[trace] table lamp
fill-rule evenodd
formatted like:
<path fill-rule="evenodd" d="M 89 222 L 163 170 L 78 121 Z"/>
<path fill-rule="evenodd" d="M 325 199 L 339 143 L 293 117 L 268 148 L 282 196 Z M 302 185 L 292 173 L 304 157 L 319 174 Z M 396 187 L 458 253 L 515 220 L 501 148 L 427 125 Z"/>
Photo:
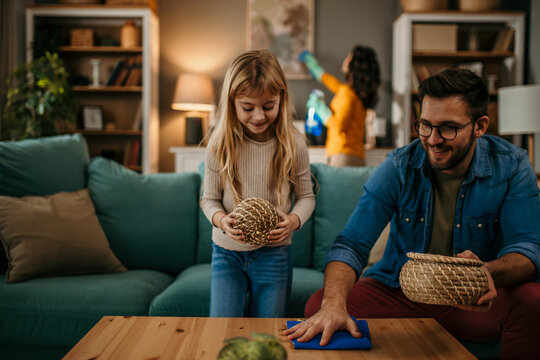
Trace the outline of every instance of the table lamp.
<path fill-rule="evenodd" d="M 178 77 L 171 107 L 172 109 L 186 111 L 186 135 L 185 140 L 186 144 L 199 144 L 202 140 L 202 117 L 207 116 L 209 112 L 213 111 L 214 107 L 213 103 L 214 91 L 213 84 L 211 78 L 205 75 L 185 73 L 187 74 L 182 74 Z"/>
<path fill-rule="evenodd" d="M 534 168 L 534 133 L 540 133 L 540 85 L 521 85 L 519 86 L 512 86 L 499 88 L 498 93 L 498 108 L 499 134 L 504 135 L 513 135 L 522 134 L 527 135 L 528 141 L 528 154 Z"/>

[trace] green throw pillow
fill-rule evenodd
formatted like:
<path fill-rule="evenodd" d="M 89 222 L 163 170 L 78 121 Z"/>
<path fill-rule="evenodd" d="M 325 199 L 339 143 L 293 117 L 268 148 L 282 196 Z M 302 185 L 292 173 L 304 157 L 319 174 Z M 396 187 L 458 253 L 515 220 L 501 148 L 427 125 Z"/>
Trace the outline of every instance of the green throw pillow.
<path fill-rule="evenodd" d="M 167 173 L 142 175 L 126 168 L 111 160 L 98 157 L 91 161 L 89 167 L 89 189 L 98 217 L 112 249 L 125 266 L 129 269 L 150 269 L 176 273 L 195 263 L 198 219 L 198 201 L 200 178 L 196 173 Z"/>
<path fill-rule="evenodd" d="M 45 197 L 31 196 L 21 198 L 0 196 L 0 239 L 8 256 L 9 268 L 6 273 L 6 283 L 19 282 L 39 277 L 96 273 L 122 272 L 126 270 L 111 251 L 104 233 L 100 225 L 87 189 L 74 192 L 62 192 Z"/>

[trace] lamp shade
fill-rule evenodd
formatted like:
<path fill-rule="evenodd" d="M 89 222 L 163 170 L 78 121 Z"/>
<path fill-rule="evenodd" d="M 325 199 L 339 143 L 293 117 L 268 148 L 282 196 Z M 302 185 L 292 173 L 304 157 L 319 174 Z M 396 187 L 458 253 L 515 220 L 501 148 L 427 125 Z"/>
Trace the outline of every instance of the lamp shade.
<path fill-rule="evenodd" d="M 193 111 L 213 111 L 213 104 L 214 90 L 212 80 L 208 76 L 197 74 L 183 74 L 178 77 L 171 107 L 176 110 Z"/>
<path fill-rule="evenodd" d="M 499 127 L 498 131 L 500 135 L 523 134 L 527 134 L 540 133 L 540 85 L 524 85 L 520 86 L 513 86 L 500 88 L 498 94 L 498 115 Z"/>

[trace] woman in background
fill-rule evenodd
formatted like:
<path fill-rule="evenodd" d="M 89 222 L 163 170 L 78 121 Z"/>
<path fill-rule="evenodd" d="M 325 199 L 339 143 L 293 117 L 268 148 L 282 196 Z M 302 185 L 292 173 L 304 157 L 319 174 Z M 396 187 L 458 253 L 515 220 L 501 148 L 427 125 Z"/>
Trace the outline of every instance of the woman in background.
<path fill-rule="evenodd" d="M 328 165 L 339 167 L 344 166 L 365 166 L 365 150 L 364 143 L 366 118 L 370 109 L 374 109 L 378 101 L 377 91 L 380 84 L 380 72 L 376 54 L 372 48 L 356 45 L 343 61 L 342 70 L 345 74 L 345 84 L 323 70 L 312 53 L 305 51 L 300 56 L 300 60 L 304 62 L 315 79 L 322 82 L 334 95 L 330 105 L 330 116 L 322 121 L 327 128 L 327 138 L 326 142 L 327 160 Z"/>

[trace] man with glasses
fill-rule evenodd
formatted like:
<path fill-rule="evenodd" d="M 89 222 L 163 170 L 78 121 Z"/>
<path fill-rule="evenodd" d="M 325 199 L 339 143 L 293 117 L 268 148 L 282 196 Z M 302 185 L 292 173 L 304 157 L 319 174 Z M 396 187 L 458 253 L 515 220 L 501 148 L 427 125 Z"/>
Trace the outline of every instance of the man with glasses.
<path fill-rule="evenodd" d="M 536 176 L 525 151 L 498 137 L 485 135 L 489 122 L 487 115 L 488 92 L 482 79 L 468 70 L 448 69 L 427 79 L 420 85 L 421 117 L 414 124 L 419 137 L 408 145 L 393 151 L 365 185 L 365 190 L 349 220 L 327 254 L 324 288 L 313 295 L 306 306 L 308 320 L 285 332 L 292 340 L 307 341 L 322 332 L 321 345 L 326 345 L 336 330 L 348 330 L 355 337 L 361 336 L 349 315 L 359 318 L 382 317 L 433 317 L 455 336 L 463 340 L 482 341 L 501 340 L 501 358 L 537 359 L 540 349 L 537 328 L 540 321 L 540 203 Z M 474 305 L 443 306 L 417 303 L 406 298 L 399 286 L 399 271 L 407 259 L 406 252 L 431 253 L 483 260 L 490 288 Z M 383 258 L 360 277 L 374 243 L 390 220 L 391 230 Z"/>

